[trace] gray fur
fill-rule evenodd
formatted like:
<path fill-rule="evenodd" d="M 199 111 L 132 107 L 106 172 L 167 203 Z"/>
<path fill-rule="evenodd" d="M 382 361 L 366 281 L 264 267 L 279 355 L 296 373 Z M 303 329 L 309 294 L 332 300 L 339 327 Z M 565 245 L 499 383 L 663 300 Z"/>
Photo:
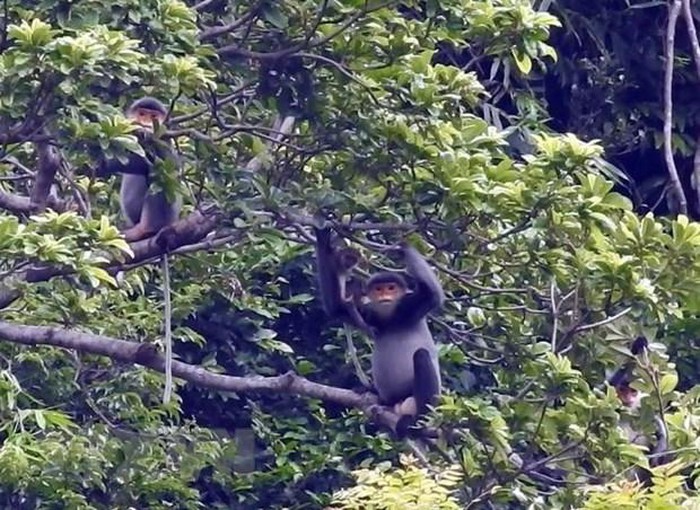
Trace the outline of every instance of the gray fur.
<path fill-rule="evenodd" d="M 177 221 L 181 205 L 181 199 L 176 199 L 175 203 L 170 203 L 163 191 L 148 193 L 149 186 L 147 176 L 132 174 L 123 174 L 120 189 L 120 200 L 122 213 L 129 227 L 138 224 L 143 215 L 144 222 L 152 232 L 157 232 L 166 226 Z"/>
<path fill-rule="evenodd" d="M 441 382 L 437 349 L 426 319 L 429 312 L 442 306 L 445 298 L 440 282 L 428 264 L 418 251 L 408 245 L 402 248 L 408 273 L 415 279 L 415 291 L 404 294 L 397 303 L 362 303 L 357 310 L 358 302 L 342 300 L 341 292 L 348 275 L 338 269 L 331 244 L 330 229 L 326 227 L 317 229 L 316 251 L 318 278 L 324 310 L 332 317 L 339 317 L 361 330 L 370 332 L 374 340 L 372 359 L 373 382 L 383 405 L 394 406 L 413 396 L 418 415 L 425 412 L 428 404 L 433 404 L 441 389 Z M 416 378 L 416 367 L 420 367 L 420 374 Z M 384 273 L 379 278 L 388 276 Z"/>

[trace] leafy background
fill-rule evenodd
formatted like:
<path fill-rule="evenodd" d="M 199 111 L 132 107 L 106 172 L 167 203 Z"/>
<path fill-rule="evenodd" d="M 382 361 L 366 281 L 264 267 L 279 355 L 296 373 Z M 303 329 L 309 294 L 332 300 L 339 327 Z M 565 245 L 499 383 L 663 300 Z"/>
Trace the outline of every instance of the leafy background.
<path fill-rule="evenodd" d="M 72 2 L 4 0 L 0 49 L 0 339 L 0 505 L 9 508 L 548 508 L 693 508 L 698 445 L 697 332 L 700 232 L 692 174 L 696 137 L 696 85 L 689 37 L 679 22 L 674 63 L 673 151 L 690 205 L 688 217 L 677 214 L 663 160 L 663 85 L 666 2 L 485 0 L 359 1 L 84 0 Z M 143 93 L 157 96 L 171 108 L 168 133 L 185 163 L 181 174 L 166 168 L 158 183 L 185 198 L 181 242 L 171 257 L 175 350 L 179 360 L 218 373 L 249 378 L 278 376 L 293 371 L 313 382 L 350 389 L 359 381 L 347 353 L 347 331 L 325 317 L 316 298 L 311 223 L 321 210 L 366 258 L 362 272 L 394 266 L 381 249 L 405 237 L 429 257 L 448 294 L 447 305 L 430 320 L 440 350 L 445 396 L 430 421 L 444 431 L 443 440 L 429 448 L 393 441 L 386 431 L 340 398 L 293 391 L 219 391 L 198 379 L 178 380 L 176 400 L 161 404 L 161 373 L 104 353 L 124 340 L 143 346 L 162 344 L 163 302 L 158 248 L 149 243 L 129 246 L 120 238 L 116 181 L 94 175 L 101 154 L 118 157 L 139 148 L 122 108 Z M 657 414 L 667 426 L 674 463 L 657 468 L 652 489 L 630 483 L 635 465 L 649 465 L 643 449 L 628 443 L 619 425 L 624 417 L 652 436 Z M 625 412 L 604 378 L 629 358 L 628 343 L 640 334 L 650 339 L 650 353 L 635 365 L 635 384 L 644 394 L 639 411 Z M 79 349 L 60 349 L 66 332 L 97 335 Z M 351 335 L 364 371 L 369 369 L 370 344 L 358 333 Z M 293 119 L 292 131 L 279 135 L 282 120 Z"/>

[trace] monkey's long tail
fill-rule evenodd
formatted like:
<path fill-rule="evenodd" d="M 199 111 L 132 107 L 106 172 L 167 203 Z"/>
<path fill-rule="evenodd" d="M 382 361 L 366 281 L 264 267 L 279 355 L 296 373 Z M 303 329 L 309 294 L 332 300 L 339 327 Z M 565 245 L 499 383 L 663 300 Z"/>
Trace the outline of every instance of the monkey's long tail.
<path fill-rule="evenodd" d="M 167 404 L 171 399 L 173 383 L 172 378 L 172 359 L 173 355 L 172 350 L 171 312 L 171 303 L 170 280 L 168 255 L 164 253 L 162 257 L 163 287 L 164 301 L 164 320 L 165 360 L 165 383 L 163 395 L 163 403 Z"/>

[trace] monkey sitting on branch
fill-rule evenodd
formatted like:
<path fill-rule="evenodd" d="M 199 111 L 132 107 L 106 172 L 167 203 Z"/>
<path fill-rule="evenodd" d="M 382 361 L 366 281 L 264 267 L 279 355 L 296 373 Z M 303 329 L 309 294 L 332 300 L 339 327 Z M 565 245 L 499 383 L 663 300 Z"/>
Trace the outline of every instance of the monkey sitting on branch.
<path fill-rule="evenodd" d="M 165 227 L 177 221 L 181 207 L 181 200 L 179 196 L 173 199 L 168 198 L 163 190 L 153 192 L 149 191 L 156 159 L 172 161 L 180 169 L 180 162 L 169 144 L 159 141 L 149 140 L 149 135 L 153 133 L 157 125 L 165 125 L 167 110 L 159 100 L 151 97 L 143 97 L 133 102 L 126 110 L 126 117 L 139 126 L 137 136 L 146 153 L 146 157 L 131 152 L 125 164 L 116 159 L 103 161 L 100 171 L 101 174 L 121 173 L 122 177 L 120 192 L 120 208 L 129 228 L 123 231 L 125 239 L 130 243 L 155 235 Z"/>
<path fill-rule="evenodd" d="M 126 117 L 138 125 L 137 136 L 147 157 L 131 152 L 125 164 L 116 159 L 103 161 L 99 173 L 104 174 L 121 173 L 122 177 L 120 192 L 120 207 L 129 227 L 123 233 L 125 241 L 132 242 L 156 235 L 178 219 L 181 207 L 181 198 L 169 199 L 164 190 L 149 192 L 154 165 L 157 159 L 173 161 L 179 169 L 180 163 L 170 144 L 148 138 L 159 125 L 165 125 L 167 110 L 159 100 L 151 97 L 143 97 L 133 102 L 126 110 Z M 172 343 L 169 263 L 167 253 L 163 253 L 162 260 L 164 305 L 165 383 L 163 402 L 167 404 L 170 400 L 172 392 Z"/>
<path fill-rule="evenodd" d="M 415 425 L 417 420 L 426 414 L 429 406 L 436 404 L 441 390 L 441 380 L 436 346 L 426 320 L 429 312 L 442 306 L 445 297 L 442 286 L 426 261 L 415 248 L 402 244 L 399 250 L 416 285 L 410 293 L 405 279 L 399 272 L 382 272 L 374 274 L 367 283 L 366 294 L 357 295 L 357 288 L 348 294 L 347 285 L 350 272 L 359 259 L 355 252 L 335 251 L 332 245 L 330 227 L 316 228 L 316 253 L 318 278 L 323 306 L 329 316 L 338 318 L 371 335 L 374 341 L 372 360 L 372 377 L 381 404 L 392 408 L 399 419 L 394 428 L 395 435 L 400 439 L 410 435 L 421 435 Z"/>

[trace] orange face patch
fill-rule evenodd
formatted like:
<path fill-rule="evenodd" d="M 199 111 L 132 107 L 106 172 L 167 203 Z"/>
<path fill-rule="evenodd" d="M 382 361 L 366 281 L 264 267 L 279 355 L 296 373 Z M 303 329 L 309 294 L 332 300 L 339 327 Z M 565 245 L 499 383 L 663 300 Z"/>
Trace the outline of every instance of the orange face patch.
<path fill-rule="evenodd" d="M 634 403 L 638 395 L 638 391 L 628 386 L 617 387 L 617 393 L 618 397 L 622 402 L 626 406 L 632 406 Z"/>
<path fill-rule="evenodd" d="M 159 111 L 142 108 L 139 108 L 131 113 L 131 119 L 137 123 L 141 126 L 146 128 L 153 129 L 154 125 L 156 121 L 161 124 L 165 121 L 165 116 Z"/>
<path fill-rule="evenodd" d="M 395 301 L 403 294 L 403 290 L 401 286 L 392 282 L 387 283 L 381 283 L 375 284 L 370 288 L 369 293 L 370 300 L 374 302 L 381 301 Z"/>

